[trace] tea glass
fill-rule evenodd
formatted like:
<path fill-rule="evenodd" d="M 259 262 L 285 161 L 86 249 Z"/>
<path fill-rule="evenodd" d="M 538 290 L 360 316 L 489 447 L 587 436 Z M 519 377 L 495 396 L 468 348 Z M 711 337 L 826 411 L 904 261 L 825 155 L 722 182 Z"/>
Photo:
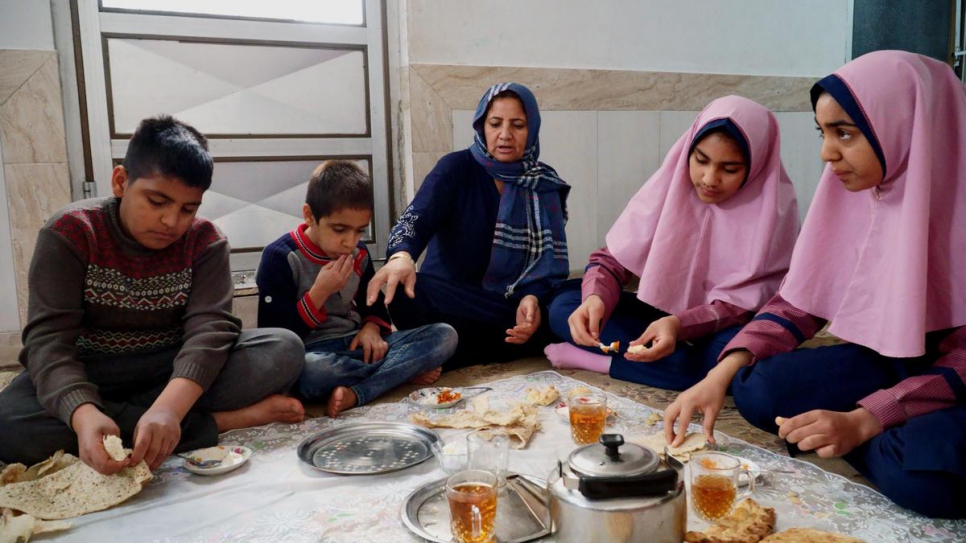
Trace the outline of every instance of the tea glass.
<path fill-rule="evenodd" d="M 583 445 L 597 443 L 604 430 L 607 413 L 607 399 L 602 393 L 590 391 L 582 388 L 568 393 L 568 406 L 571 434 L 574 444 Z"/>
<path fill-rule="evenodd" d="M 498 490 L 505 488 L 508 465 L 510 439 L 508 434 L 501 430 L 483 428 L 474 431 L 466 435 L 467 469 L 476 469 L 489 471 L 497 477 L 497 486 Z"/>
<path fill-rule="evenodd" d="M 746 497 L 754 492 L 755 484 L 754 477 L 742 466 L 739 459 L 729 454 L 711 451 L 693 453 L 690 458 L 689 466 L 691 487 L 690 492 L 692 508 L 699 517 L 709 522 L 715 522 L 730 512 L 738 500 Z M 748 477 L 750 487 L 739 495 L 737 491 L 739 475 L 744 472 Z"/>
<path fill-rule="evenodd" d="M 481 470 L 465 470 L 452 475 L 446 480 L 446 494 L 450 510 L 452 536 L 457 543 L 477 543 L 492 542 L 494 538 L 497 503 L 497 478 L 492 472 Z"/>

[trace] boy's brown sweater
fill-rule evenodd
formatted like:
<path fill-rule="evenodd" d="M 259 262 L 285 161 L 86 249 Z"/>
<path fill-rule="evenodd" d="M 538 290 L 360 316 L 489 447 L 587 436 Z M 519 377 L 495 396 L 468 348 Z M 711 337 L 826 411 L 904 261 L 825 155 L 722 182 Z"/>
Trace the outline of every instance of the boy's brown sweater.
<path fill-rule="evenodd" d="M 189 378 L 206 390 L 219 374 L 240 331 L 240 320 L 231 313 L 233 289 L 229 268 L 229 246 L 223 235 L 208 221 L 197 217 L 183 237 L 163 250 L 148 250 L 126 235 L 120 227 L 117 197 L 79 201 L 57 212 L 40 231 L 29 272 L 28 322 L 23 331 L 23 349 L 19 357 L 37 390 L 38 399 L 47 411 L 69 425 L 73 411 L 86 402 L 104 409 L 96 386 L 87 380 L 84 359 L 150 351 L 183 345 L 174 361 L 172 377 Z"/>

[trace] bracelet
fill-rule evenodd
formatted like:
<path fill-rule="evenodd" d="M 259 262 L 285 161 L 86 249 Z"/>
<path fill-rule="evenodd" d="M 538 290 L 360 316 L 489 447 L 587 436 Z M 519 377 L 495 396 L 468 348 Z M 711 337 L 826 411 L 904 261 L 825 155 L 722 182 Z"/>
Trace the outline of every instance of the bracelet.
<path fill-rule="evenodd" d="M 408 257 L 408 258 L 412 263 L 413 261 L 412 257 L 407 253 L 405 252 L 394 253 L 387 261 L 387 263 L 388 263 L 398 258 Z"/>

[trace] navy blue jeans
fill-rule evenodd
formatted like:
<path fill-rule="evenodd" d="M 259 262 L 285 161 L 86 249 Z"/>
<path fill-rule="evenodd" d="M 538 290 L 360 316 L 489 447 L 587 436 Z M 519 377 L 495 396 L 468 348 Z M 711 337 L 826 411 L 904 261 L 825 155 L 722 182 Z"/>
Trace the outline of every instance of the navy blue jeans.
<path fill-rule="evenodd" d="M 390 346 L 384 358 L 377 362 L 365 363 L 363 349 L 349 349 L 354 335 L 314 342 L 306 345 L 305 364 L 296 388 L 307 401 L 323 401 L 336 387 L 344 386 L 353 390 L 357 397 L 359 406 L 367 403 L 418 375 L 439 367 L 456 352 L 457 333 L 450 325 L 438 323 L 424 326 L 410 330 L 394 332 L 383 338 Z"/>
<path fill-rule="evenodd" d="M 673 353 L 655 362 L 642 362 L 629 360 L 624 357 L 630 341 L 638 338 L 650 324 L 668 314 L 640 301 L 634 293 L 623 292 L 616 308 L 600 334 L 601 342 L 605 344 L 620 340 L 620 350 L 613 355 L 609 374 L 613 378 L 666 389 L 682 391 L 697 383 L 716 365 L 718 356 L 725 346 L 739 331 L 741 327 L 732 327 L 692 342 L 678 342 Z M 551 330 L 563 340 L 595 354 L 604 354 L 597 348 L 591 348 L 575 344 L 571 336 L 567 319 L 581 304 L 580 279 L 569 281 L 563 285 L 549 307 L 549 317 Z"/>
<path fill-rule="evenodd" d="M 732 392 L 739 411 L 752 425 L 776 434 L 775 416 L 790 417 L 812 410 L 850 411 L 856 408 L 859 400 L 878 390 L 891 387 L 906 377 L 943 370 L 931 369 L 937 354 L 931 353 L 919 358 L 903 359 L 885 357 L 867 348 L 853 344 L 801 349 L 771 357 L 741 369 L 732 382 Z M 966 519 L 966 453 L 966 405 L 959 405 L 911 418 L 903 424 L 890 428 L 843 457 L 884 494 L 899 505 L 931 517 Z"/>

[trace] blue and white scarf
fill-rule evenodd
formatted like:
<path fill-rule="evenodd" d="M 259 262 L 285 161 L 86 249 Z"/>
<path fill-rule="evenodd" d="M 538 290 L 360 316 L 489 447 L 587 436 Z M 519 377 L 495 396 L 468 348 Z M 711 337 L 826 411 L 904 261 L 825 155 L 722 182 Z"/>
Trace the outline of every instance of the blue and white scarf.
<path fill-rule="evenodd" d="M 475 133 L 474 142 L 470 149 L 474 158 L 494 178 L 505 183 L 499 206 L 490 262 L 483 280 L 483 287 L 487 290 L 503 293 L 509 299 L 519 290 L 535 282 L 545 281 L 554 288 L 568 277 L 569 271 L 565 225 L 567 218 L 566 201 L 570 188 L 551 167 L 538 161 L 539 153 L 538 135 L 541 121 L 536 99 L 529 89 L 516 83 L 502 83 L 489 88 L 477 107 L 473 122 Z M 522 101 L 528 125 L 528 136 L 523 157 L 516 162 L 508 163 L 497 161 L 487 150 L 484 128 L 485 115 L 490 103 L 497 94 L 508 90 L 516 93 Z"/>

